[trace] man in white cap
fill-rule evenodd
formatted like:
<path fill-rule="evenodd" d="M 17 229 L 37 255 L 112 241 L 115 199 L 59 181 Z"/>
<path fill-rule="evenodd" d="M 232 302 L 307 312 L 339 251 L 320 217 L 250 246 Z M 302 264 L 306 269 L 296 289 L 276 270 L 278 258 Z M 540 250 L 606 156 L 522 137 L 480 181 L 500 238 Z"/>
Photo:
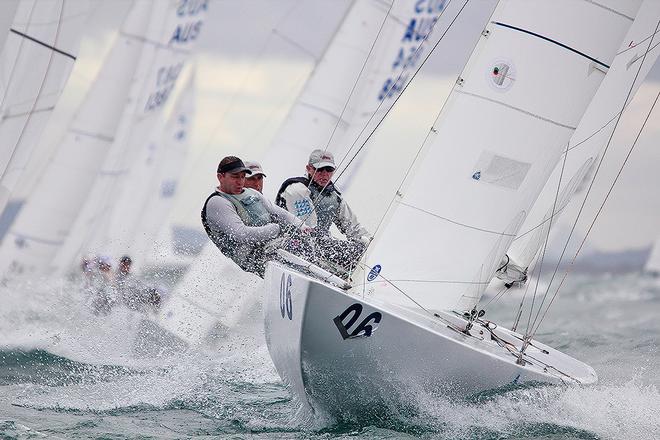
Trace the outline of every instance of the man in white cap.
<path fill-rule="evenodd" d="M 326 151 L 317 148 L 310 154 L 306 170 L 307 176 L 287 179 L 282 185 L 276 197 L 276 204 L 286 209 L 304 221 L 309 227 L 313 228 L 312 233 L 318 246 L 321 258 L 331 264 L 331 269 L 340 276 L 347 277 L 351 272 L 357 262 L 364 252 L 371 239 L 370 234 L 359 222 L 354 214 L 333 183 L 332 178 L 336 167 L 333 155 Z M 330 226 L 334 223 L 340 232 L 346 236 L 346 240 L 339 240 L 332 237 L 330 233 Z"/>
<path fill-rule="evenodd" d="M 245 161 L 245 166 L 252 171 L 250 175 L 246 176 L 245 183 L 245 187 L 253 189 L 259 192 L 259 193 L 263 193 L 264 177 L 266 177 L 261 166 L 258 162 L 254 161 Z"/>

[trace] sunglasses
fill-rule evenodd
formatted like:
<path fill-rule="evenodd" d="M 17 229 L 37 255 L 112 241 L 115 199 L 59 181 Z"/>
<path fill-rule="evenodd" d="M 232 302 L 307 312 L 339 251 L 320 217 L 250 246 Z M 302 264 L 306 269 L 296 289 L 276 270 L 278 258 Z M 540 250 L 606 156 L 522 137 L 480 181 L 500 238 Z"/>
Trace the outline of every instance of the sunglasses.
<path fill-rule="evenodd" d="M 326 167 L 316 168 L 317 173 L 318 172 L 327 172 L 331 173 L 335 171 L 335 168 L 330 166 L 324 166 Z"/>

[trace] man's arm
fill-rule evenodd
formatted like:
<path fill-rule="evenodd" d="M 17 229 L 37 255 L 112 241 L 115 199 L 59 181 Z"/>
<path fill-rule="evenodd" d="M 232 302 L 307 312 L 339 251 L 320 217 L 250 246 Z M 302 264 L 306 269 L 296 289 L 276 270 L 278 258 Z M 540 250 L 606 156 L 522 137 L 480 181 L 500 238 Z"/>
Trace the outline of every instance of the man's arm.
<path fill-rule="evenodd" d="M 360 224 L 356 216 L 350 208 L 346 201 L 342 198 L 340 205 L 339 215 L 337 219 L 337 227 L 348 239 L 361 241 L 367 244 L 371 241 L 371 236 L 367 230 Z"/>
<path fill-rule="evenodd" d="M 258 243 L 265 242 L 278 236 L 280 232 L 280 228 L 278 224 L 272 223 L 262 226 L 247 226 L 240 217 L 232 203 L 224 198 L 219 196 L 210 198 L 207 204 L 206 213 L 207 222 L 211 228 L 229 235 L 239 243 Z"/>

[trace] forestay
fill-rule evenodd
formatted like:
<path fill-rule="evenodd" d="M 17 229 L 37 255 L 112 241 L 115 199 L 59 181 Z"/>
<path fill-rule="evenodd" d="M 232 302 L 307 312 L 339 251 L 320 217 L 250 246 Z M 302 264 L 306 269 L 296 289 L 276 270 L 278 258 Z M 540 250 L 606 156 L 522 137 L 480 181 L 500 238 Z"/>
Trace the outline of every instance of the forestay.
<path fill-rule="evenodd" d="M 568 145 L 565 160 L 563 154 L 526 220 L 511 248 L 507 253 L 516 263 L 523 267 L 529 267 L 543 245 L 548 234 L 548 228 L 556 222 L 576 192 L 587 187 L 615 127 L 619 114 L 632 99 L 660 54 L 660 34 L 655 34 L 660 22 L 660 2 L 653 0 L 646 0 L 641 6 L 607 74 Z M 631 8 L 637 2 L 628 2 Z M 626 17 L 632 21 L 632 15 Z"/>
<path fill-rule="evenodd" d="M 19 214 L 10 233 L 9 240 L 5 240 L 0 259 L 0 270 L 11 268 L 12 272 L 48 271 L 56 267 L 68 270 L 79 247 L 75 240 L 87 236 L 80 231 L 72 234 L 73 224 L 90 194 L 92 187 L 106 160 L 119 159 L 121 155 L 111 148 L 115 139 L 124 139 L 134 120 L 145 122 L 153 120 L 165 103 L 191 45 L 197 38 L 202 22 L 192 6 L 206 8 L 206 0 L 197 2 L 170 1 L 166 4 L 152 1 L 141 1 L 134 4 L 123 24 L 121 30 L 94 83 L 73 120 L 61 144 L 29 200 Z M 69 250 L 68 259 L 53 261 L 67 238 Z M 178 53 L 181 59 L 167 58 L 167 63 L 157 64 L 163 54 Z M 92 229 L 95 225 L 88 223 L 84 226 Z M 132 105 L 125 108 L 130 97 Z"/>
<path fill-rule="evenodd" d="M 46 2 L 33 0 L 20 1 L 0 58 L 0 113 L 0 212 L 2 212 L 26 165 L 57 102 L 76 60 L 84 24 L 89 12 L 89 2 L 56 0 Z"/>
<path fill-rule="evenodd" d="M 352 144 L 359 145 L 358 136 L 361 140 L 382 117 L 411 76 L 425 53 L 420 47 L 443 11 L 446 2 L 422 2 L 411 0 L 388 2 L 373 0 L 357 0 L 351 8 L 287 117 L 263 159 L 263 165 L 270 182 L 265 191 L 269 198 L 273 198 L 281 182 L 288 177 L 303 175 L 309 154 L 316 148 L 326 149 L 334 154 L 337 164 L 347 155 Z"/>
<path fill-rule="evenodd" d="M 402 187 L 389 211 L 386 227 L 380 229 L 367 260 L 369 267 L 380 265 L 380 274 L 392 284 L 378 280 L 374 285 L 375 295 L 392 302 L 414 307 L 414 303 L 397 290 L 402 291 L 424 308 L 432 310 L 469 309 L 477 302 L 548 178 L 599 85 L 631 23 L 628 18 L 636 9 L 630 2 L 621 3 L 622 12 L 590 1 L 511 1 L 500 2 Z"/>

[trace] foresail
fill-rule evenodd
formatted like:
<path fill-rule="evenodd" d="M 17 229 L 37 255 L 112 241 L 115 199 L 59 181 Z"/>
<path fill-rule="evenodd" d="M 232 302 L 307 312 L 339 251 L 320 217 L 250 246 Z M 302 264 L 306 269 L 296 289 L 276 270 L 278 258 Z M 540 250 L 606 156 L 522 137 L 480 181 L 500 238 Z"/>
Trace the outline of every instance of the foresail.
<path fill-rule="evenodd" d="M 415 307 L 415 303 L 429 310 L 467 310 L 477 302 L 550 175 L 611 63 L 638 7 L 636 2 L 622 2 L 618 10 L 588 1 L 511 1 L 499 3 L 467 65 L 445 105 L 409 175 L 389 210 L 386 226 L 380 230 L 367 259 L 369 267 L 379 265 L 381 278 L 373 283 L 374 295 L 401 305 Z"/>
<path fill-rule="evenodd" d="M 341 171 L 345 166 L 353 145 L 359 145 L 359 141 L 381 118 L 409 79 L 425 53 L 422 45 L 444 9 L 445 2 L 422 2 L 411 0 L 388 2 L 373 0 L 358 0 L 353 5 L 291 110 L 262 161 L 270 183 L 265 190 L 268 198 L 273 198 L 281 182 L 288 177 L 303 175 L 309 154 L 316 148 L 326 149 L 333 153 Z M 352 166 L 351 171 L 358 167 Z"/>
<path fill-rule="evenodd" d="M 0 124 L 0 213 L 4 210 L 8 199 L 20 178 L 67 81 L 76 59 L 82 34 L 82 29 L 88 15 L 90 4 L 86 1 L 68 1 L 60 0 L 45 2 L 26 0 L 20 2 L 0 57 L 0 109 L 1 113 Z"/>
<path fill-rule="evenodd" d="M 660 38 L 660 2 L 653 0 L 646 0 L 641 6 L 632 25 L 629 30 L 597 93 L 588 108 L 568 146 L 565 161 L 563 155 L 532 209 L 512 246 L 507 253 L 515 263 L 523 267 L 529 267 L 545 242 L 550 226 L 557 221 L 575 193 L 581 188 L 586 188 L 600 159 L 600 155 L 612 135 L 619 114 L 630 102 L 658 58 Z"/>

